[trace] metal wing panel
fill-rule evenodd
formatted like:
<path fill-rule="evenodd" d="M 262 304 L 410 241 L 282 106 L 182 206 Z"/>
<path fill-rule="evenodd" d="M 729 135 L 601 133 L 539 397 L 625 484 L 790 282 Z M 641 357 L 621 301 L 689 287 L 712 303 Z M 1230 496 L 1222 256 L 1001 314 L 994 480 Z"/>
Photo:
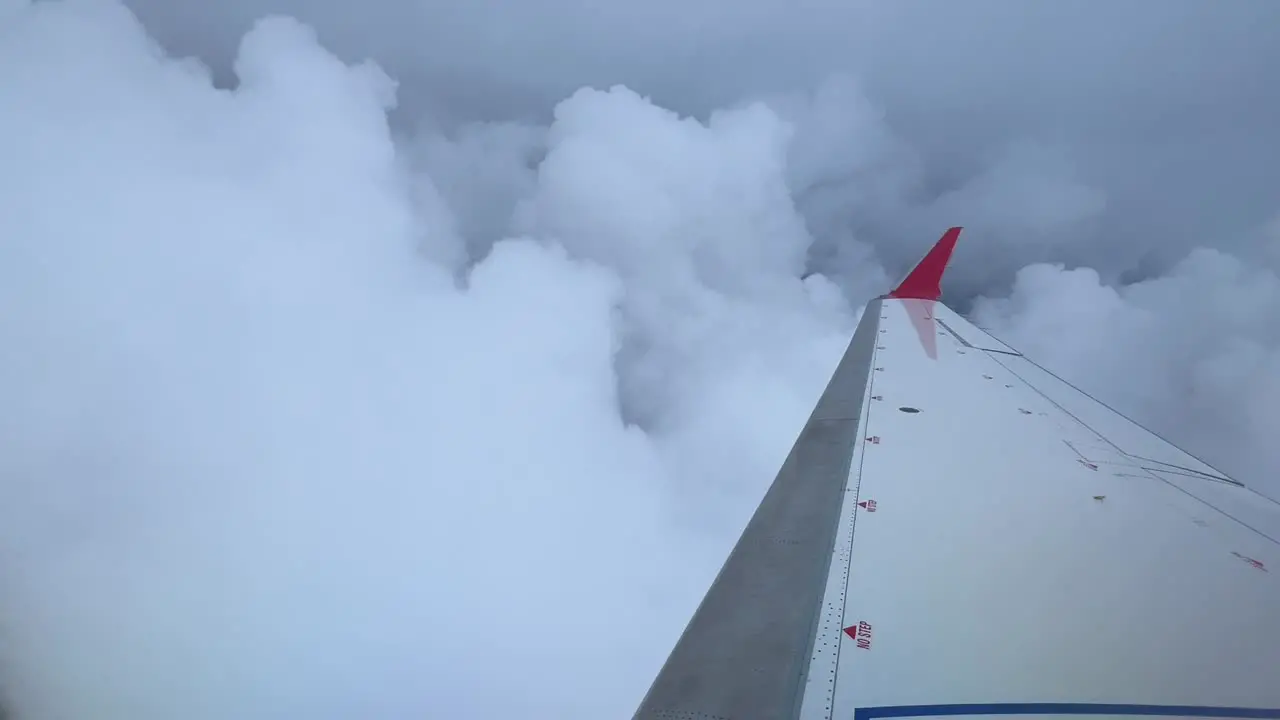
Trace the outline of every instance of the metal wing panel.
<path fill-rule="evenodd" d="M 1019 355 L 1019 352 L 969 321 L 943 304 L 938 303 L 934 310 L 940 329 L 949 334 L 966 347 L 1015 355 Z"/>
<path fill-rule="evenodd" d="M 1102 419 L 1106 432 L 1083 422 L 1007 367 L 1008 354 L 982 351 L 943 328 L 931 353 L 919 332 L 919 309 L 907 301 L 885 300 L 863 434 L 869 438 L 850 485 L 859 491 L 844 508 L 854 515 L 845 572 L 846 583 L 841 634 L 820 633 L 815 647 L 837 642 L 835 680 L 829 709 L 815 675 L 810 681 L 803 718 L 850 718 L 864 708 L 966 703 L 1006 708 L 1009 703 L 1100 703 L 1280 708 L 1280 578 L 1267 570 L 1280 562 L 1276 546 L 1245 523 L 1208 509 L 1201 496 L 1266 515 L 1270 503 L 1242 487 L 1200 477 L 1163 477 L 1117 447 L 1156 447 L 1160 439 L 1138 437 L 1146 430 L 1077 399 L 1073 407 L 1092 420 Z M 1201 482 L 1201 492 L 1193 495 L 1182 486 Z M 940 304 L 929 314 L 943 317 Z"/>
<path fill-rule="evenodd" d="M 1025 357 L 995 357 L 1000 364 L 1059 408 L 1062 412 L 1093 430 L 1105 442 L 1133 457 L 1148 460 L 1153 467 L 1160 466 L 1202 474 L 1221 479 L 1229 479 L 1227 475 L 1155 434 Z"/>

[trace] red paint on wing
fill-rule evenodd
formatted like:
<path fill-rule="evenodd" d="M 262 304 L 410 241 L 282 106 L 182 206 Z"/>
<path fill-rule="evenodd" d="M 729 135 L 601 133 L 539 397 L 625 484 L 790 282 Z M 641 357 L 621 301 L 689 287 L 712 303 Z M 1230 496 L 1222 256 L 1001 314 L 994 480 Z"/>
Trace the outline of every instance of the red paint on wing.
<path fill-rule="evenodd" d="M 961 231 L 962 227 L 952 227 L 946 231 L 936 244 L 888 297 L 903 299 L 907 298 L 936 301 L 941 298 L 941 281 Z"/>

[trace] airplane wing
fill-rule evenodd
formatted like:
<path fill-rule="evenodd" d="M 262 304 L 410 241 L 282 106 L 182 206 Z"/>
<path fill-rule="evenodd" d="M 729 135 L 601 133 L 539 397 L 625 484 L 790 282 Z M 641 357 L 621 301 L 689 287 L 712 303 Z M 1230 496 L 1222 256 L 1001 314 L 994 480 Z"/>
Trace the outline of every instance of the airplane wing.
<path fill-rule="evenodd" d="M 949 716 L 1128 716 L 1280 718 L 1280 506 L 1119 414 L 955 313 L 940 301 L 940 281 L 961 229 L 952 227 L 896 290 L 869 303 L 845 354 L 774 481 L 634 715 L 642 720 L 849 719 Z"/>

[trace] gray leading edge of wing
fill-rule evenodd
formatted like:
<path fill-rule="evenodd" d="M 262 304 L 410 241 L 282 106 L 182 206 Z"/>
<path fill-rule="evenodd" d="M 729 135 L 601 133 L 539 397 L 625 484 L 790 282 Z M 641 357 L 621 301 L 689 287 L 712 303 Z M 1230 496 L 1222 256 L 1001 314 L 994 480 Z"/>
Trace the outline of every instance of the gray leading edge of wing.
<path fill-rule="evenodd" d="M 775 479 L 633 717 L 637 720 L 711 718 L 738 720 L 748 718 L 793 718 L 798 712 L 850 468 L 881 312 L 881 300 L 870 301 L 843 357 Z"/>

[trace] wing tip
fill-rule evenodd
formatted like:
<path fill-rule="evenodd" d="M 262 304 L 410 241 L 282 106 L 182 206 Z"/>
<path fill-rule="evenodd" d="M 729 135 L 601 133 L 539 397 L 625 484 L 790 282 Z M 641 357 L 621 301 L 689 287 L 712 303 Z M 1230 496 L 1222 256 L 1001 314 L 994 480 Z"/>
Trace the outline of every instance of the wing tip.
<path fill-rule="evenodd" d="M 941 298 L 941 281 L 959 236 L 963 228 L 959 225 L 948 229 L 924 257 L 897 287 L 886 296 L 887 298 L 937 300 Z"/>

